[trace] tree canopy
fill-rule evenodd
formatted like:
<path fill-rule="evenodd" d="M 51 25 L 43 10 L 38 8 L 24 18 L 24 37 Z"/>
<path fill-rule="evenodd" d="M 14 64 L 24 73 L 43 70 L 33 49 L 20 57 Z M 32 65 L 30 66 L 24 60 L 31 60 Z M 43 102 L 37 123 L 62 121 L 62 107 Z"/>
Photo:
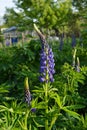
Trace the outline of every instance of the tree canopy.
<path fill-rule="evenodd" d="M 49 29 L 55 30 L 56 32 L 61 31 L 59 32 L 65 31 L 66 33 L 67 29 L 70 33 L 70 31 L 74 31 L 75 32 L 76 30 L 79 31 L 81 22 L 81 11 L 85 10 L 86 7 L 85 2 L 86 4 L 85 0 L 81 0 L 81 2 L 80 2 L 77 0 L 28 0 L 16 0 L 15 2 L 14 0 L 16 7 L 22 11 L 18 12 L 14 11 L 16 10 L 11 9 L 7 9 L 7 13 L 4 16 L 5 23 L 9 26 L 15 25 L 25 27 L 25 30 L 28 27 L 32 28 L 32 27 L 34 23 L 39 23 L 37 24 L 41 27 L 44 27 L 46 30 Z"/>

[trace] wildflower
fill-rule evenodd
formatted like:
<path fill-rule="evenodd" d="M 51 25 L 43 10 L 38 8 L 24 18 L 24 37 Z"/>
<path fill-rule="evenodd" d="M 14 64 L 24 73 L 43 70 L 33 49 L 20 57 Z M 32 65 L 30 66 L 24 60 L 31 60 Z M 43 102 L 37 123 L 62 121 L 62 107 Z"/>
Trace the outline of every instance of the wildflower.
<path fill-rule="evenodd" d="M 40 55 L 41 56 L 40 61 L 40 73 L 41 73 L 40 77 L 40 81 L 42 82 L 46 81 L 46 82 L 50 81 L 53 82 L 54 81 L 53 76 L 54 72 L 55 74 L 54 67 L 55 63 L 54 65 L 54 59 L 52 58 L 54 58 L 52 50 L 47 43 L 46 46 L 44 43 L 44 48 L 42 48 Z"/>
<path fill-rule="evenodd" d="M 40 55 L 40 78 L 39 78 L 41 82 L 50 82 L 48 81 L 53 82 L 54 81 L 53 76 L 53 75 L 55 72 L 54 67 L 55 65 L 54 60 L 54 56 L 52 50 L 49 46 L 47 42 L 46 41 L 45 37 L 44 36 L 38 29 L 35 24 L 34 26 L 40 38 L 42 45 L 42 49 Z"/>
<path fill-rule="evenodd" d="M 24 82 L 25 92 L 25 102 L 29 104 L 27 105 L 30 105 L 31 98 L 31 94 L 29 90 L 28 77 L 26 77 Z"/>
<path fill-rule="evenodd" d="M 31 108 L 31 112 L 35 113 L 36 112 L 36 108 Z"/>

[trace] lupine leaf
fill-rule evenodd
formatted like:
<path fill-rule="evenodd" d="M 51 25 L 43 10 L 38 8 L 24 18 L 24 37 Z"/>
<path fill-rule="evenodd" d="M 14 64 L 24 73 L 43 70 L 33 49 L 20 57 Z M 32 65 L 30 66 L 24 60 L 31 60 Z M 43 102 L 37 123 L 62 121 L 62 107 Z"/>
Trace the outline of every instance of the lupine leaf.
<path fill-rule="evenodd" d="M 37 127 L 44 127 L 44 124 L 42 119 L 41 121 L 42 116 L 40 119 L 35 118 L 37 119 L 33 119 L 34 122 Z"/>
<path fill-rule="evenodd" d="M 77 119 L 80 120 L 80 115 L 77 113 L 73 111 L 69 110 L 65 107 L 63 107 L 62 110 L 63 110 L 68 114 L 71 116 L 72 116 Z"/>

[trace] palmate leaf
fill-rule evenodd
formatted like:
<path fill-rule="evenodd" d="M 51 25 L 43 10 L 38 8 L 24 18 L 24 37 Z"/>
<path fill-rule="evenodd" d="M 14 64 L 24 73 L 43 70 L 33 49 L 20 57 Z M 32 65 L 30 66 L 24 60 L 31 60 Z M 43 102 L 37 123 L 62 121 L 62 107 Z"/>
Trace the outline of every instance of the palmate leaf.
<path fill-rule="evenodd" d="M 66 108 L 68 107 L 62 107 L 62 111 L 63 110 L 68 114 L 71 116 L 72 116 L 77 119 L 80 120 L 81 119 L 79 114 L 75 112 L 68 109 Z"/>
<path fill-rule="evenodd" d="M 13 120 L 11 125 L 9 129 L 12 130 L 13 130 L 14 127 L 19 117 L 20 116 L 16 116 L 14 120 Z"/>
<path fill-rule="evenodd" d="M 46 109 L 46 102 L 43 101 L 39 103 L 36 105 L 36 108 L 41 109 Z"/>
<path fill-rule="evenodd" d="M 33 90 L 33 92 L 38 93 L 44 93 L 44 90 L 42 89 L 38 89 L 40 90 Z"/>
<path fill-rule="evenodd" d="M 58 115 L 55 115 L 52 119 L 51 123 L 50 124 L 49 130 L 51 130 L 56 121 L 58 117 Z"/>
<path fill-rule="evenodd" d="M 84 127 L 87 128 L 87 112 L 84 117 L 82 114 L 81 119 L 82 122 Z"/>
<path fill-rule="evenodd" d="M 33 98 L 31 104 L 32 108 L 36 108 L 37 102 L 38 102 L 38 98 L 35 98 L 34 100 Z"/>
<path fill-rule="evenodd" d="M 0 94 L 3 93 L 9 93 L 9 90 L 8 90 L 1 88 L 0 89 Z"/>
<path fill-rule="evenodd" d="M 15 111 L 11 108 L 8 108 L 2 105 L 0 105 L 0 112 L 7 111 L 12 112 Z"/>
<path fill-rule="evenodd" d="M 23 121 L 19 121 L 18 119 L 18 122 L 21 128 L 25 130 L 26 130 L 25 125 Z"/>
<path fill-rule="evenodd" d="M 32 90 L 33 92 L 38 93 L 44 93 L 44 89 L 42 87 L 34 86 L 35 88 L 36 89 Z"/>
<path fill-rule="evenodd" d="M 2 124 L 0 128 L 4 130 L 4 129 L 13 130 L 13 129 L 15 126 L 18 120 L 19 116 L 18 114 L 12 113 L 14 112 L 12 108 L 10 108 L 10 109 L 4 106 L 1 107 L 0 105 L 0 107 L 4 110 L 0 111 L 1 113 L 2 111 L 2 117 L 1 117 L 3 120 Z"/>
<path fill-rule="evenodd" d="M 17 101 L 13 101 L 9 103 L 5 102 L 3 102 L 3 105 L 0 105 L 0 112 L 4 112 L 5 111 L 16 114 L 21 114 L 19 115 L 23 114 L 24 116 L 25 112 L 25 109 L 24 111 L 25 105 L 26 104 L 21 103 L 23 102 L 17 103 Z"/>
<path fill-rule="evenodd" d="M 45 121 L 43 117 L 36 117 L 38 118 L 33 118 L 33 120 L 36 126 L 39 127 L 44 127 L 44 123 Z"/>
<path fill-rule="evenodd" d="M 85 107 L 85 105 L 81 105 L 77 104 L 79 105 L 74 105 L 66 106 L 67 109 L 80 109 Z"/>
<path fill-rule="evenodd" d="M 6 107 L 7 106 L 0 105 L 0 112 L 7 111 L 12 111 L 12 110 Z"/>
<path fill-rule="evenodd" d="M 4 122 L 2 121 L 4 120 L 0 119 L 0 125 Z"/>
<path fill-rule="evenodd" d="M 49 86 L 49 94 L 52 92 L 57 92 L 58 90 L 58 89 L 50 85 Z"/>
<path fill-rule="evenodd" d="M 62 103 L 59 95 L 57 93 L 55 98 L 54 96 L 54 98 L 59 107 L 62 108 Z"/>
<path fill-rule="evenodd" d="M 10 86 L 5 83 L 3 84 L 1 84 L 0 87 L 0 94 L 6 93 L 5 94 L 9 93 L 9 90 Z"/>
<path fill-rule="evenodd" d="M 49 125 L 49 130 L 51 130 L 56 121 L 58 117 L 58 116 L 62 115 L 57 111 L 59 110 L 55 107 L 51 108 L 53 109 L 50 109 L 49 113 L 51 118 L 50 127 Z"/>

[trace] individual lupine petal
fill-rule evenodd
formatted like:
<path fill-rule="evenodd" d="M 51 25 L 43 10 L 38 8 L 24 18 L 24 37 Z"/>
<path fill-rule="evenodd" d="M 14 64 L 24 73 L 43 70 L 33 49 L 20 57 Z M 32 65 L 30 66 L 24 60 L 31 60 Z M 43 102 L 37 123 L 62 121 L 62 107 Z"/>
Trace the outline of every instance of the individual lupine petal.
<path fill-rule="evenodd" d="M 55 70 L 54 69 L 50 71 L 52 72 L 50 73 L 55 74 Z"/>
<path fill-rule="evenodd" d="M 31 108 L 31 112 L 35 113 L 36 112 L 36 108 Z"/>
<path fill-rule="evenodd" d="M 49 64 L 53 63 L 54 67 L 55 66 L 54 59 L 52 57 L 49 61 Z"/>
<path fill-rule="evenodd" d="M 29 104 L 27 105 L 30 105 L 31 99 L 31 94 L 29 90 L 28 77 L 26 77 L 24 82 L 25 92 L 25 102 Z"/>
<path fill-rule="evenodd" d="M 45 77 L 41 76 L 39 78 L 40 82 L 45 82 Z"/>
<path fill-rule="evenodd" d="M 52 78 L 54 77 L 50 78 L 50 82 L 54 82 L 54 78 Z"/>
<path fill-rule="evenodd" d="M 54 81 L 53 74 L 51 73 L 49 74 L 50 80 L 50 82 L 53 82 Z"/>

